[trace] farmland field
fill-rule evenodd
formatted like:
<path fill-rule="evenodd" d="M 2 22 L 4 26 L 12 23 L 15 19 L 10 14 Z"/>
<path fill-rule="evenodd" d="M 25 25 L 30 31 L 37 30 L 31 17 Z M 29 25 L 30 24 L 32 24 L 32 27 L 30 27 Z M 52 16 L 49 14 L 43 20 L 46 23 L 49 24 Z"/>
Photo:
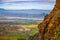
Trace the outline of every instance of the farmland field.
<path fill-rule="evenodd" d="M 17 24 L 19 25 L 14 24 L 16 25 L 7 24 L 3 25 L 5 24 L 1 24 L 0 27 L 0 39 L 3 40 L 8 40 L 8 39 L 12 40 L 16 40 L 20 39 L 29 40 L 27 39 L 31 36 L 33 36 L 38 32 L 37 29 L 37 25 L 36 24 L 26 25 L 21 25 Z"/>

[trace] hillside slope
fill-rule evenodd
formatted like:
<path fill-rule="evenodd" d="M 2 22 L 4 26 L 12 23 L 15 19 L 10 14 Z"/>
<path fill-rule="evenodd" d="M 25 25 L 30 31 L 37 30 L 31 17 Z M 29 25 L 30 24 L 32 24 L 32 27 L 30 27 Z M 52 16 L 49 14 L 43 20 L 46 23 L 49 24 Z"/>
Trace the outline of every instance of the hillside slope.
<path fill-rule="evenodd" d="M 56 0 L 56 4 L 54 9 L 53 10 L 49 15 L 45 16 L 44 20 L 43 21 L 43 22 L 38 25 L 39 31 L 39 33 L 38 40 L 51 40 L 51 37 L 55 36 L 54 35 L 55 30 L 59 29 L 60 31 L 60 8 L 59 10 L 60 6 L 60 1 L 58 0 Z M 60 38 L 58 39 L 59 40 Z"/>
<path fill-rule="evenodd" d="M 53 10 L 52 10 L 52 12 L 49 14 L 45 16 L 45 18 L 44 18 L 43 22 L 38 25 L 38 29 L 39 29 L 39 34 L 38 34 L 38 37 L 35 36 L 35 38 L 36 40 L 60 40 L 60 35 L 59 35 L 60 34 L 60 0 L 56 0 L 56 4 Z M 57 37 L 56 35 L 58 35 Z M 57 32 L 56 32 L 57 31 Z M 58 32 L 59 32 L 59 33 Z M 57 34 L 58 33 L 58 34 Z"/>

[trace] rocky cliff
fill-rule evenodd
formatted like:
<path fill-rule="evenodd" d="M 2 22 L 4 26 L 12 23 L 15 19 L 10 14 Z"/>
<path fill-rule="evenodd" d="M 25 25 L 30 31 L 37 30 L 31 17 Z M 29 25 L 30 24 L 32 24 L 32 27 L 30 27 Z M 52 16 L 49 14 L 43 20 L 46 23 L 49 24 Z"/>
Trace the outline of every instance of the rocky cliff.
<path fill-rule="evenodd" d="M 60 40 L 60 38 L 57 37 L 56 35 L 57 35 L 56 31 L 59 32 L 60 32 L 60 0 L 56 0 L 56 4 L 54 8 L 50 14 L 46 15 L 43 21 L 43 22 L 38 25 L 39 33 L 37 39 L 38 40 Z M 60 35 L 60 33 L 58 34 Z M 35 38 L 36 38 L 36 37 L 35 36 Z M 59 37 L 60 37 L 60 36 L 59 36 Z"/>

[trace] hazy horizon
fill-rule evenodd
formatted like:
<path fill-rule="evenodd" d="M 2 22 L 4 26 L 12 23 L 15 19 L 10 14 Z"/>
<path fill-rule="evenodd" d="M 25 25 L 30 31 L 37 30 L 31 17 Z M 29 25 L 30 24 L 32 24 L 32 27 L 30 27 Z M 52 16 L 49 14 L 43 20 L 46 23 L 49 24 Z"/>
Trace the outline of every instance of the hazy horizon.
<path fill-rule="evenodd" d="M 48 14 L 49 10 L 52 10 L 55 4 L 56 0 L 0 0 L 0 9 L 5 9 L 5 10 L 20 10 L 20 12 L 19 11 L 16 11 L 14 12 L 14 11 L 3 11 L 2 12 L 0 11 L 0 15 L 3 15 L 5 17 L 5 16 L 8 16 L 9 17 L 9 16 L 15 16 L 15 17 L 17 16 L 17 17 L 26 17 L 26 18 L 29 17 L 31 20 L 32 18 L 30 18 L 30 16 L 33 17 L 33 20 L 36 17 L 37 19 L 38 17 L 40 18 L 41 17 L 43 18 L 43 16 L 45 16 L 46 14 Z M 30 9 L 37 9 L 37 10 L 30 10 Z M 21 11 L 22 9 L 23 11 Z M 42 13 L 41 10 L 42 10 Z M 27 10 L 25 11 L 25 10 Z M 26 13 L 28 13 L 26 14 Z M 44 10 L 45 10 L 45 11 Z M 48 10 L 48 11 L 47 11 Z M 37 15 L 36 15 L 37 14 Z M 27 16 L 26 15 L 27 15 Z M 7 18 L 7 17 L 6 18 Z"/>

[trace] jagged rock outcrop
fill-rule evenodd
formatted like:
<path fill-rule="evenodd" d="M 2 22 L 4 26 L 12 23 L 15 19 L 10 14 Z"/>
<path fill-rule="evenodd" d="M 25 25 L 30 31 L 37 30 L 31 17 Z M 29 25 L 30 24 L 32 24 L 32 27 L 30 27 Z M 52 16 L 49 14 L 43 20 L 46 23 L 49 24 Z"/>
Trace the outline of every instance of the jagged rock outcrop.
<path fill-rule="evenodd" d="M 51 37 L 55 36 L 54 35 L 55 30 L 59 30 L 58 29 L 60 30 L 60 0 L 56 0 L 56 4 L 54 8 L 51 13 L 46 16 L 45 17 L 43 21 L 43 22 L 38 25 L 39 32 L 38 39 L 36 40 L 51 40 Z M 58 39 L 59 40 L 60 40 L 60 38 Z"/>

